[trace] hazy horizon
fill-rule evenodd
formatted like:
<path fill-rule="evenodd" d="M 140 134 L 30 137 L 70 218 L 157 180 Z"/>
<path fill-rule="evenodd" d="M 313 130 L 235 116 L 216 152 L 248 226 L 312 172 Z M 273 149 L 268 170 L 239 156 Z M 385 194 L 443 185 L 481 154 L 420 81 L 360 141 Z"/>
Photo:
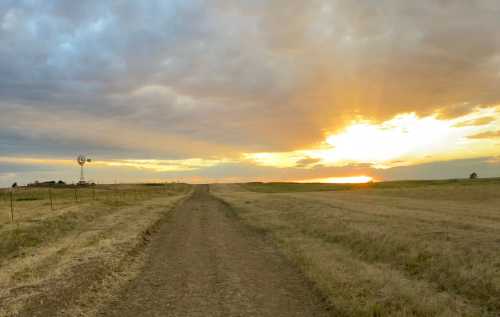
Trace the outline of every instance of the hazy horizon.
<path fill-rule="evenodd" d="M 494 0 L 466 1 L 324 1 L 186 1 L 108 2 L 91 0 L 79 3 L 66 1 L 5 1 L 0 4 L 0 186 L 46 180 L 78 181 L 80 171 L 75 157 L 82 153 L 94 159 L 86 169 L 87 179 L 98 183 L 169 181 L 196 183 L 268 181 L 349 180 L 397 180 L 466 178 L 474 171 L 481 177 L 500 177 L 500 9 L 500 3 Z"/>

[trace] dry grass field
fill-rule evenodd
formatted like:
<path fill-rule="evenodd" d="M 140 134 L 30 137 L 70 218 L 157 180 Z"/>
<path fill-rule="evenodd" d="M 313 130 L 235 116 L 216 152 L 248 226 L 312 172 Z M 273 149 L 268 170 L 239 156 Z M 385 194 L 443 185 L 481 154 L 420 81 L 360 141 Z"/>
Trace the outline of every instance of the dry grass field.
<path fill-rule="evenodd" d="M 192 187 L 184 184 L 152 185 L 114 185 L 79 188 L 75 196 L 75 188 L 52 188 L 52 206 L 48 188 L 19 188 L 13 193 L 14 223 L 10 214 L 10 193 L 6 190 L 0 192 L 0 316 L 94 316 L 106 311 L 128 284 L 150 270 L 146 263 L 158 263 L 160 270 L 155 276 L 163 274 L 165 278 L 176 278 L 183 269 L 193 273 L 191 266 L 213 258 L 202 257 L 172 271 L 164 271 L 162 258 L 155 257 L 156 248 L 149 251 L 149 262 L 145 261 L 144 247 L 161 222 L 167 221 L 176 235 L 165 234 L 156 237 L 156 246 L 165 252 L 180 251 L 179 261 L 189 253 L 183 248 L 177 249 L 177 242 L 165 250 L 160 242 L 172 238 L 194 242 L 193 234 L 198 234 L 199 244 L 191 245 L 193 256 L 200 256 L 213 249 L 207 247 L 208 240 L 225 246 L 218 251 L 219 258 L 226 250 L 228 259 L 240 248 L 220 229 L 225 220 L 228 232 L 240 232 L 233 216 L 237 216 L 248 228 L 271 237 L 279 248 L 305 275 L 325 298 L 334 316 L 500 316 L 500 179 L 470 181 L 466 180 L 376 183 L 359 185 L 302 184 L 282 183 L 219 184 L 210 186 L 210 192 L 225 203 L 210 200 L 208 195 L 191 196 Z M 249 270 L 253 266 L 246 261 L 242 268 L 234 274 Z M 176 217 L 163 217 L 178 206 Z M 173 292 L 183 298 L 182 285 Z M 212 238 L 207 238 L 209 223 L 213 228 Z M 189 197 L 192 203 L 179 204 Z"/>
<path fill-rule="evenodd" d="M 235 214 L 253 228 L 271 236 L 290 259 L 294 261 L 325 295 L 337 316 L 500 316 L 500 179 L 472 181 L 392 182 L 360 185 L 286 184 L 282 183 L 270 184 L 255 183 L 239 185 L 213 185 L 212 192 L 231 206 Z"/>
<path fill-rule="evenodd" d="M 39 308 L 40 304 L 44 302 L 43 309 L 50 309 L 52 301 L 66 308 L 59 314 L 69 316 L 88 315 L 97 310 L 99 304 L 107 301 L 115 289 L 133 277 L 142 264 L 138 250 L 148 237 L 158 221 L 182 199 L 189 194 L 191 186 L 183 184 L 169 184 L 161 186 L 131 185 L 101 185 L 94 188 L 79 188 L 76 194 L 74 188 L 52 188 L 53 205 L 50 204 L 48 188 L 17 188 L 14 193 L 14 224 L 10 220 L 10 194 L 6 189 L 0 193 L 0 316 L 50 316 L 49 312 Z M 78 302 L 65 302 L 66 295 L 72 293 L 72 299 L 76 291 L 78 295 Z M 92 301 L 91 306 L 85 304 Z"/>

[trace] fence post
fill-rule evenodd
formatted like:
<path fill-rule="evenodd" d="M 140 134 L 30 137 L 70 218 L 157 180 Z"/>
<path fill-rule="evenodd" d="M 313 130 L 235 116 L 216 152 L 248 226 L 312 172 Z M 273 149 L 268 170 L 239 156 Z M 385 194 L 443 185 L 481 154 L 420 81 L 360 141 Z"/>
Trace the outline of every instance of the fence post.
<path fill-rule="evenodd" d="M 52 190 L 53 189 L 49 188 L 49 196 L 51 208 L 52 212 L 54 210 L 53 203 Z"/>
<path fill-rule="evenodd" d="M 77 188 L 75 188 L 74 193 L 74 200 L 77 201 L 78 201 L 78 197 Z"/>
<path fill-rule="evenodd" d="M 11 214 L 10 212 L 11 219 L 11 223 L 14 223 L 14 214 L 13 197 L 13 190 L 11 190 L 10 193 L 10 206 Z"/>

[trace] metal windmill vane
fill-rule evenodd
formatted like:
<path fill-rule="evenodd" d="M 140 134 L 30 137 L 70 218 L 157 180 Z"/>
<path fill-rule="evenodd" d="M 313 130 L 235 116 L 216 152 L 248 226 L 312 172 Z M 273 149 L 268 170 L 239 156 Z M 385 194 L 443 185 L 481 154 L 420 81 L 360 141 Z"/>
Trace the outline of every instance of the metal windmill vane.
<path fill-rule="evenodd" d="M 86 183 L 84 176 L 84 167 L 85 163 L 90 163 L 92 160 L 83 155 L 79 155 L 77 158 L 77 163 L 80 165 L 81 169 L 80 179 L 79 183 L 82 184 Z"/>

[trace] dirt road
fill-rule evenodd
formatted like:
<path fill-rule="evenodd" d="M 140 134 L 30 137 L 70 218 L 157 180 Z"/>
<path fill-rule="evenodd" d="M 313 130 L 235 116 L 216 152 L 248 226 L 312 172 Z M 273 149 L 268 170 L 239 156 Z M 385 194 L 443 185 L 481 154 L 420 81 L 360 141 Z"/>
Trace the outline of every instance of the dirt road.
<path fill-rule="evenodd" d="M 233 217 L 229 208 L 210 194 L 208 186 L 201 185 L 196 187 L 192 196 L 177 208 L 169 221 L 163 225 L 148 248 L 146 265 L 137 278 L 119 295 L 118 299 L 100 313 L 104 316 L 329 316 L 321 301 L 301 274 L 262 235 L 246 227 Z"/>

